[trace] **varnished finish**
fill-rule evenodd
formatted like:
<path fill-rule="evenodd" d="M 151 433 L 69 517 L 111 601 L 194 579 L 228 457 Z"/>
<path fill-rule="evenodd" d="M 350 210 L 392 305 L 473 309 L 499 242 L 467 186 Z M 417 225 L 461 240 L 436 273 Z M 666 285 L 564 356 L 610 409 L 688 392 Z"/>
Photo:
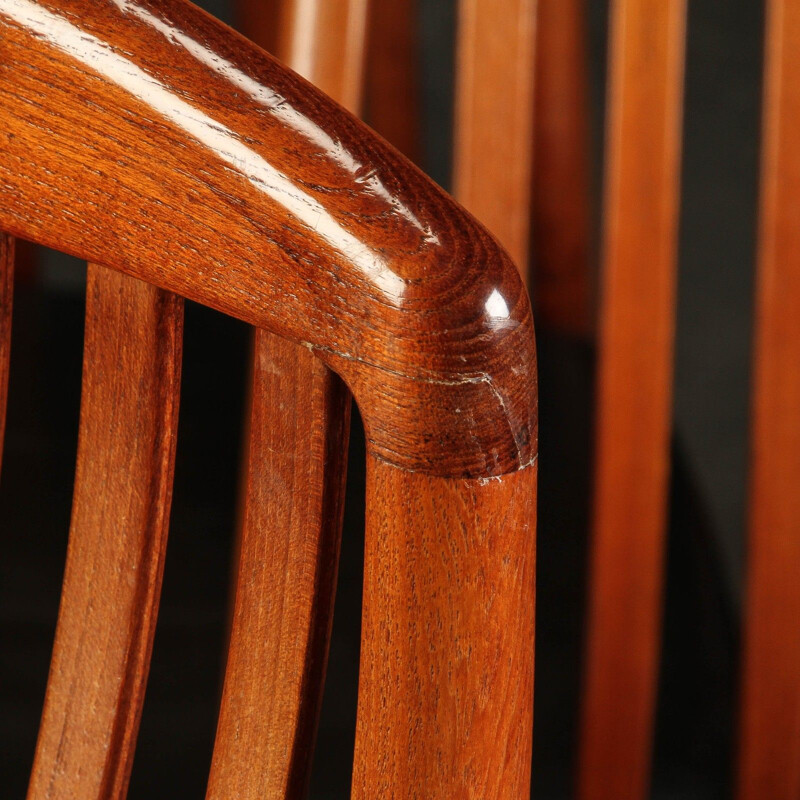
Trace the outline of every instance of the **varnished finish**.
<path fill-rule="evenodd" d="M 304 798 L 326 661 L 342 514 L 350 399 L 342 383 L 314 355 L 292 343 L 259 331 L 256 336 L 248 485 L 239 567 L 237 595 L 226 677 L 207 798 Z"/>
<path fill-rule="evenodd" d="M 133 757 L 156 620 L 169 516 L 178 410 L 183 308 L 181 299 L 125 275 L 90 264 L 88 276 L 85 345 L 78 454 L 68 552 L 55 643 L 28 798 L 32 800 L 80 800 L 124 798 Z"/>
<path fill-rule="evenodd" d="M 305 798 L 325 673 L 336 580 L 344 495 L 351 396 L 340 380 L 305 347 L 259 330 L 253 344 L 250 433 L 245 508 L 238 563 L 238 584 L 224 689 L 208 791 L 208 798 Z M 283 10 L 299 31 L 284 26 L 275 53 L 291 66 L 303 66 L 307 79 L 352 103 L 358 103 L 363 74 L 364 25 L 352 25 L 352 18 L 366 12 L 363 0 L 344 5 L 336 0 L 316 4 L 316 25 L 308 25 L 300 2 L 289 0 Z M 258 42 L 266 31 L 246 31 Z M 342 24 L 331 27 L 332 16 Z"/>
<path fill-rule="evenodd" d="M 0 228 L 118 269 L 309 346 L 347 381 L 363 411 L 371 453 L 403 468 L 432 474 L 473 476 L 500 475 L 530 464 L 536 455 L 535 371 L 529 303 L 513 264 L 484 229 L 406 161 L 330 100 L 216 21 L 181 0 L 0 0 L 0 91 L 3 125 L 0 135 Z"/>
<path fill-rule="evenodd" d="M 417 25 L 418 21 L 418 0 L 372 0 L 369 13 L 368 66 L 366 77 L 366 104 L 369 125 L 417 165 L 422 163 L 421 99 Z"/>
<path fill-rule="evenodd" d="M 579 772 L 579 797 L 583 800 L 642 800 L 647 795 L 659 648 L 664 535 L 666 526 L 671 393 L 685 10 L 685 0 L 614 0 L 612 23 L 603 274 L 599 349 L 596 469 L 585 690 Z"/>
<path fill-rule="evenodd" d="M 536 466 L 490 481 L 453 479 L 409 473 L 369 456 L 367 476 L 367 497 L 383 499 L 367 506 L 367 532 L 358 715 L 352 797 L 356 800 L 391 798 L 526 800 L 529 796 L 532 700 Z"/>
<path fill-rule="evenodd" d="M 494 238 L 422 174 L 345 111 L 252 45 L 182 0 L 0 0 L 0 227 L 112 267 L 305 345 L 345 380 L 362 408 L 368 442 L 366 586 L 353 794 L 360 798 L 416 797 L 521 800 L 528 796 L 532 715 L 536 406 L 535 359 L 529 303 L 518 272 Z M 83 701 L 66 686 L 56 695 L 59 705 Z M 95 706 L 108 714 L 114 698 Z M 319 550 L 306 563 L 312 572 Z"/>
<path fill-rule="evenodd" d="M 538 326 L 580 337 L 589 336 L 593 326 L 591 302 L 590 259 L 591 241 L 588 101 L 588 66 L 584 0 L 539 0 L 537 4 L 535 102 L 533 146 L 532 251 L 531 283 Z"/>
<path fill-rule="evenodd" d="M 788 0 L 771 0 L 768 4 L 766 74 L 755 353 L 750 510 L 749 573 L 746 601 L 738 797 L 742 800 L 795 800 L 800 794 L 800 587 L 800 324 L 800 232 L 797 212 L 800 190 L 800 7 Z"/>
<path fill-rule="evenodd" d="M 14 261 L 14 240 L 10 236 L 0 233 L 0 466 L 2 466 L 2 458 L 4 437 L 10 356 Z"/>
<path fill-rule="evenodd" d="M 530 216 L 533 107 L 535 0 L 459 0 L 456 89 L 454 194 L 501 242 L 523 273 L 527 274 Z"/>

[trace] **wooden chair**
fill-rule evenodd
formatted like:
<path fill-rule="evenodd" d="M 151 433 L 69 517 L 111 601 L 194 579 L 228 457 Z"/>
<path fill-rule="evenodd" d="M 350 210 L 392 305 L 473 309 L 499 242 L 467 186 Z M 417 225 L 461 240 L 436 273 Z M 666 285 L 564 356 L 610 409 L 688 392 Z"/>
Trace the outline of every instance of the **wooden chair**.
<path fill-rule="evenodd" d="M 182 296 L 236 317 L 257 328 L 242 551 L 228 665 L 208 797 L 299 797 L 304 783 L 322 679 L 340 515 L 349 388 L 360 406 L 368 437 L 367 538 L 354 797 L 525 797 L 529 787 L 532 703 L 536 444 L 535 359 L 530 308 L 516 268 L 491 236 L 423 175 L 334 102 L 255 46 L 183 0 L 0 0 L 1 105 L 2 371 L 7 374 L 13 239 L 16 235 L 89 260 L 80 437 L 70 539 L 58 625 L 29 798 L 124 797 L 129 776 L 155 626 L 172 483 L 182 342 Z"/>

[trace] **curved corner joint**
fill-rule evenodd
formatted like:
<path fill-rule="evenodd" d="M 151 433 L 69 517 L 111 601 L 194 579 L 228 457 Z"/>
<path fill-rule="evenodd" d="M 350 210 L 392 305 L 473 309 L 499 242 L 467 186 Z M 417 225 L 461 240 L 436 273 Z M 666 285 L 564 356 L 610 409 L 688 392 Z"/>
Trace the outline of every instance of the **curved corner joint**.
<path fill-rule="evenodd" d="M 491 477 L 526 467 L 536 455 L 535 359 L 529 302 L 513 264 L 489 234 L 416 168 L 330 99 L 231 30 L 182 0 L 0 0 L 0 228 L 132 275 L 308 346 L 348 381 L 362 410 L 373 455 L 404 469 L 446 476 Z"/>

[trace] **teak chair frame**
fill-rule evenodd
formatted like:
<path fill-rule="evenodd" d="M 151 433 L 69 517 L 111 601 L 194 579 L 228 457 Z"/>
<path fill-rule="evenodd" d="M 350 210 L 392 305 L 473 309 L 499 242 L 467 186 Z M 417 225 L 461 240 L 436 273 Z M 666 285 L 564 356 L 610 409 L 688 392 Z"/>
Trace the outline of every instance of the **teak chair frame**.
<path fill-rule="evenodd" d="M 68 558 L 56 642 L 29 797 L 122 797 L 130 772 L 157 609 L 174 455 L 183 296 L 302 346 L 306 359 L 294 387 L 316 368 L 315 390 L 288 441 L 299 449 L 294 468 L 308 520 L 335 519 L 340 477 L 328 478 L 323 468 L 345 417 L 337 374 L 359 403 L 368 439 L 366 568 L 353 797 L 525 797 L 529 788 L 532 715 L 536 447 L 535 357 L 530 306 L 517 270 L 493 238 L 452 200 L 345 110 L 246 40 L 183 0 L 1 0 L 0 83 L 3 127 L 0 151 L 0 229 L 90 261 L 79 455 Z M 245 698 L 259 676 L 230 662 L 208 796 L 256 796 L 265 783 L 263 762 L 248 760 L 247 743 L 265 709 L 250 706 Z M 258 401 L 250 425 L 250 481 L 245 515 L 256 514 L 263 487 L 253 483 L 253 464 L 268 468 L 282 432 L 265 426 Z M 283 394 L 282 378 L 298 364 L 294 350 L 286 363 L 261 363 L 254 392 Z M 285 702 L 299 705 L 320 688 L 318 663 L 303 661 L 301 681 Z M 12 240 L 4 237 L 3 287 L 10 281 Z M 271 622 L 266 618 L 249 621 L 257 631 Z M 275 759 L 291 758 L 276 746 Z"/>

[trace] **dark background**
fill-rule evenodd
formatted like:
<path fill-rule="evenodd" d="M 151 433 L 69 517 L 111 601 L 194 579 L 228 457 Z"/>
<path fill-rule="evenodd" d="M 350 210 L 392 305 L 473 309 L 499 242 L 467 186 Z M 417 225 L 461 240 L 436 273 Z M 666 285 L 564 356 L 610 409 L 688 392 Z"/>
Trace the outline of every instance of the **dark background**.
<path fill-rule="evenodd" d="M 740 606 L 745 552 L 747 430 L 763 20 L 760 1 L 689 0 L 673 460 L 665 621 L 652 794 L 653 798 L 725 798 L 731 795 Z M 249 332 L 244 325 L 188 303 L 175 492 L 162 602 L 130 798 L 203 797 L 221 684 Z M 43 697 L 66 547 L 77 436 L 85 266 L 56 253 L 37 251 L 36 281 L 20 282 L 16 290 L 8 422 L 0 495 L 0 797 L 24 797 Z M 539 331 L 541 432 L 534 797 L 563 798 L 571 796 L 579 686 L 590 465 L 594 354 L 591 345 Z M 354 418 L 341 565 L 329 669 L 310 797 L 347 798 L 356 706 L 363 534 L 364 434 Z M 447 188 L 450 178 L 454 0 L 419 0 L 426 171 Z M 588 0 L 596 202 L 600 192 L 607 8 L 604 2 Z M 230 1 L 208 0 L 200 5 L 235 24 Z"/>

